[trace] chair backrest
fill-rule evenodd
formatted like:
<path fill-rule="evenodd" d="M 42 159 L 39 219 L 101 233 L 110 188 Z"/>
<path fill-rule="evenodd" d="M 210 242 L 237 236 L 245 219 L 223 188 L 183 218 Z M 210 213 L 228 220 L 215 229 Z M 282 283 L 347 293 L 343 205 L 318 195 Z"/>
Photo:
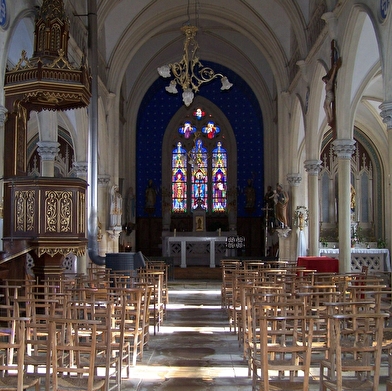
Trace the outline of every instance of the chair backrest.
<path fill-rule="evenodd" d="M 102 322 L 85 319 L 76 319 L 72 318 L 68 319 L 50 318 L 50 337 L 52 345 L 52 356 L 50 361 L 52 369 L 52 382 L 53 390 L 63 389 L 71 386 L 76 389 L 89 391 L 94 389 L 103 388 L 105 383 L 104 379 L 97 379 L 95 376 L 95 361 L 97 353 L 97 340 L 96 338 L 98 327 Z M 56 339 L 56 330 L 62 324 L 66 324 L 66 334 L 62 340 Z M 86 343 L 86 336 L 90 337 Z M 83 355 L 83 360 L 80 359 Z M 86 366 L 86 359 L 88 363 Z"/>
<path fill-rule="evenodd" d="M 304 304 L 296 300 L 289 300 L 285 303 L 273 303 L 266 305 L 260 304 L 256 321 L 254 324 L 259 329 L 253 333 L 257 344 L 261 348 L 255 352 L 255 359 L 253 362 L 253 372 L 254 380 L 253 384 L 261 383 L 260 389 L 267 391 L 271 389 L 282 389 L 280 388 L 274 388 L 274 380 L 270 379 L 271 371 L 277 371 L 280 373 L 279 382 L 285 381 L 287 389 L 290 389 L 290 384 L 294 382 L 302 384 L 302 390 L 307 391 L 309 388 L 309 378 L 313 333 L 315 317 L 305 315 Z M 304 374 L 299 376 L 300 371 Z"/>
<path fill-rule="evenodd" d="M 15 338 L 2 339 L 0 342 L 0 351 L 6 352 L 12 350 L 17 358 L 16 367 L 13 363 L 6 360 L 0 364 L 0 370 L 3 374 L 3 376 L 0 380 L 0 390 L 13 390 L 17 391 L 27 389 L 25 388 L 35 386 L 38 391 L 40 379 L 38 376 L 26 376 L 24 364 L 26 345 L 26 323 L 30 319 L 17 317 L 12 318 L 2 317 L 2 320 L 9 322 L 13 322 L 15 325 Z"/>
<path fill-rule="evenodd" d="M 385 313 L 363 312 L 358 312 L 332 315 L 330 329 L 330 341 L 328 359 L 328 364 L 329 372 L 326 379 L 324 372 L 325 363 L 321 362 L 321 382 L 334 383 L 337 390 L 342 389 L 343 382 L 346 389 L 358 390 L 358 379 L 352 378 L 352 372 L 359 372 L 366 374 L 366 378 L 362 379 L 363 383 L 366 379 L 368 389 L 375 391 L 379 390 L 379 382 L 381 361 L 383 332 L 385 319 L 389 316 Z"/>

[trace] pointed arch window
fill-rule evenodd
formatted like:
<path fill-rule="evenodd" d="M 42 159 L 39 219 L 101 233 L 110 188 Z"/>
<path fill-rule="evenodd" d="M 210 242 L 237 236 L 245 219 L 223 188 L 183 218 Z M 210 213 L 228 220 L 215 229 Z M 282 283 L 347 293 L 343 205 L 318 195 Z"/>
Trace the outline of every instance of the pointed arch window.
<path fill-rule="evenodd" d="M 172 155 L 172 208 L 173 212 L 181 213 L 185 213 L 187 210 L 187 155 L 186 151 L 182 146 L 181 142 L 178 142 L 177 147 L 173 150 Z"/>
<path fill-rule="evenodd" d="M 208 202 L 207 204 L 208 196 L 208 168 L 207 149 L 203 145 L 202 139 L 197 139 L 195 145 L 192 149 L 190 153 L 191 157 L 192 185 L 192 194 L 191 198 L 192 202 L 192 209 L 196 209 L 197 207 L 201 207 L 206 210 L 208 210 Z"/>
<path fill-rule="evenodd" d="M 213 189 L 212 208 L 213 212 L 226 212 L 227 200 L 226 194 L 227 186 L 227 155 L 226 151 L 222 146 L 221 142 L 217 142 L 217 147 L 213 150 L 212 157 L 212 167 Z"/>
<path fill-rule="evenodd" d="M 171 163 L 172 213 L 177 214 L 189 213 L 199 207 L 203 208 L 207 213 L 227 213 L 227 192 L 230 175 L 228 171 L 228 164 L 229 154 L 222 143 L 227 137 L 225 130 L 220 128 L 211 117 L 208 113 L 199 107 L 194 110 L 181 121 L 180 126 L 173 129 L 173 145 L 177 145 L 172 151 Z"/>

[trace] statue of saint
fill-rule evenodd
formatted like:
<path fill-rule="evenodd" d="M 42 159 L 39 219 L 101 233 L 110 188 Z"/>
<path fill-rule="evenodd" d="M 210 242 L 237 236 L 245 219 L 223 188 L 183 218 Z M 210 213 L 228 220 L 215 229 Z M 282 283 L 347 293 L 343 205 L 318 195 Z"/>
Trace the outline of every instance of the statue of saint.
<path fill-rule="evenodd" d="M 353 185 L 351 183 L 350 188 L 350 206 L 351 212 L 355 212 L 356 202 L 356 191 Z"/>
<path fill-rule="evenodd" d="M 134 222 L 135 216 L 135 201 L 136 201 L 134 192 L 133 187 L 129 187 L 128 192 L 127 190 L 126 205 L 126 223 L 129 222 Z"/>
<path fill-rule="evenodd" d="M 153 182 L 151 178 L 148 182 L 148 185 L 145 192 L 145 208 L 148 209 L 153 209 L 155 208 L 156 198 L 156 191 L 153 185 Z"/>
<path fill-rule="evenodd" d="M 121 222 L 122 214 L 122 197 L 119 191 L 119 189 L 117 185 L 113 185 L 110 193 L 111 197 L 110 214 L 110 226 L 113 227 L 120 227 L 122 226 Z"/>
<path fill-rule="evenodd" d="M 245 208 L 254 208 L 255 206 L 255 199 L 256 197 L 252 179 L 248 179 L 248 184 L 245 190 L 246 201 Z"/>
<path fill-rule="evenodd" d="M 287 219 L 287 209 L 289 198 L 288 193 L 284 191 L 283 186 L 284 185 L 278 184 L 277 183 L 276 191 L 277 195 L 276 212 L 276 220 L 277 218 L 279 224 L 284 228 L 286 228 L 288 220 Z"/>

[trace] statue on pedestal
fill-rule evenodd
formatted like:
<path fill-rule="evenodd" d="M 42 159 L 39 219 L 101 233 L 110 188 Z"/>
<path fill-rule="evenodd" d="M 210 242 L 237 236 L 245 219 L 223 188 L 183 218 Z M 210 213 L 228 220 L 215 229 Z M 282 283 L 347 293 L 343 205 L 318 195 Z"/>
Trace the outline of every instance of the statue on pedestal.
<path fill-rule="evenodd" d="M 110 227 L 120 227 L 122 226 L 121 222 L 122 214 L 122 197 L 119 191 L 119 189 L 117 185 L 113 185 L 110 193 L 111 197 L 110 214 Z"/>

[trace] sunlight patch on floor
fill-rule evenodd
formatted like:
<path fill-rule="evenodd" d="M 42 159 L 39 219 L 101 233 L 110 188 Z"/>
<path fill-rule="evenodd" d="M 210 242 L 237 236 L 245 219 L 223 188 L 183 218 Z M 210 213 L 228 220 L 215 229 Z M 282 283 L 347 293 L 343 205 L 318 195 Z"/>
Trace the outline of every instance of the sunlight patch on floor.
<path fill-rule="evenodd" d="M 241 367 L 195 367 L 193 366 L 189 367 L 183 366 L 179 367 L 155 366 L 142 365 L 138 364 L 137 367 L 131 369 L 131 377 L 136 378 L 140 377 L 146 380 L 156 380 L 168 378 L 182 378 L 186 377 L 193 378 L 198 378 L 206 380 L 220 378 L 234 378 L 243 377 L 247 378 L 247 368 Z"/>

